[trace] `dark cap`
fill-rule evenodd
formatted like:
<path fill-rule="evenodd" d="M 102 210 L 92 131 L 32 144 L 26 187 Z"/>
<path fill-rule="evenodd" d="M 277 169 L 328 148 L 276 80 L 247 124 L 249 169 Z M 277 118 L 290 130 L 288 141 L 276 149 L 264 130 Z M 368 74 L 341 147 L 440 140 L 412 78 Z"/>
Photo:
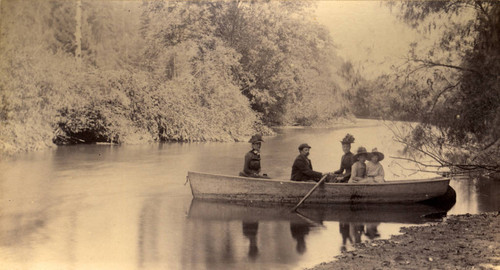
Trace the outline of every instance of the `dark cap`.
<path fill-rule="evenodd" d="M 254 135 L 253 135 L 249 141 L 249 142 L 253 144 L 253 143 L 257 143 L 264 142 L 262 138 L 262 135 L 258 134 Z"/>
<path fill-rule="evenodd" d="M 299 145 L 298 149 L 301 151 L 302 149 L 307 148 L 313 148 L 306 143 L 302 143 L 304 144 Z"/>

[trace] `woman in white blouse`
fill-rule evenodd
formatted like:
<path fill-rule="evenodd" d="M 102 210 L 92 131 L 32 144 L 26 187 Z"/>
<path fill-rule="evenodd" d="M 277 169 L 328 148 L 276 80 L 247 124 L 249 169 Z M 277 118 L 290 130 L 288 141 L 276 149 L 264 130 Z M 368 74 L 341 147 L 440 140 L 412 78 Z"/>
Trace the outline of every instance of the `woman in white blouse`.
<path fill-rule="evenodd" d="M 367 178 L 375 183 L 381 183 L 386 181 L 384 179 L 385 175 L 384 170 L 382 165 L 380 163 L 384 158 L 384 154 L 378 151 L 377 148 L 374 148 L 371 153 L 368 154 L 368 161 L 366 164 L 366 174 Z"/>

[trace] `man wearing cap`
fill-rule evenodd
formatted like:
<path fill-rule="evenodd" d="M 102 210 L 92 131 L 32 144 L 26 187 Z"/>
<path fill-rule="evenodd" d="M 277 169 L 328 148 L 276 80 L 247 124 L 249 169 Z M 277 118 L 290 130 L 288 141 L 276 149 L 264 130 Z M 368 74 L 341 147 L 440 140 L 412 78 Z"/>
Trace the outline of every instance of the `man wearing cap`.
<path fill-rule="evenodd" d="M 340 169 L 334 172 L 336 176 L 336 178 L 335 182 L 340 182 L 344 183 L 348 182 L 351 176 L 351 169 L 353 162 L 353 153 L 349 150 L 351 150 L 351 144 L 354 143 L 355 139 L 351 134 L 346 134 L 346 135 L 341 142 L 344 154 L 341 159 L 341 162 Z"/>
<path fill-rule="evenodd" d="M 245 155 L 243 171 L 239 174 L 240 176 L 260 178 L 268 178 L 267 174 L 260 175 L 261 170 L 260 157 L 260 153 L 261 143 L 263 142 L 262 135 L 258 134 L 257 135 L 253 135 L 249 141 L 252 145 L 252 149 Z"/>
<path fill-rule="evenodd" d="M 306 143 L 302 143 L 298 148 L 300 154 L 296 158 L 294 162 L 292 167 L 291 178 L 292 181 L 304 181 L 313 180 L 317 182 L 320 180 L 323 175 L 321 172 L 314 171 L 310 160 L 308 157 L 311 146 Z"/>

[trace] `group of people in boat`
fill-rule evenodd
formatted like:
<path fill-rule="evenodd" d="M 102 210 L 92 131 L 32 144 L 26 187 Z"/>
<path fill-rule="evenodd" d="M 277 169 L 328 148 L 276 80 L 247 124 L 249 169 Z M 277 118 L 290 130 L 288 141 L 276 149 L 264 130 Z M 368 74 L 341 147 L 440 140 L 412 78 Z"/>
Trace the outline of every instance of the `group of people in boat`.
<path fill-rule="evenodd" d="M 298 148 L 299 154 L 296 158 L 292 166 L 291 177 L 291 181 L 319 181 L 324 178 L 326 182 L 339 183 L 380 183 L 385 182 L 385 176 L 383 167 L 380 161 L 384 160 L 384 154 L 380 152 L 375 147 L 371 152 L 367 152 L 366 148 L 362 146 L 358 148 L 356 154 L 351 153 L 351 145 L 356 140 L 351 134 L 347 134 L 342 140 L 341 143 L 344 154 L 341 159 L 340 169 L 333 172 L 324 173 L 313 170 L 312 163 L 308 156 L 312 147 L 306 143 L 300 144 Z M 265 174 L 261 174 L 260 155 L 260 151 L 263 140 L 261 135 L 258 134 L 251 137 L 249 141 L 253 149 L 246 153 L 244 163 L 244 167 L 242 172 L 240 172 L 240 176 L 260 178 L 270 178 Z"/>

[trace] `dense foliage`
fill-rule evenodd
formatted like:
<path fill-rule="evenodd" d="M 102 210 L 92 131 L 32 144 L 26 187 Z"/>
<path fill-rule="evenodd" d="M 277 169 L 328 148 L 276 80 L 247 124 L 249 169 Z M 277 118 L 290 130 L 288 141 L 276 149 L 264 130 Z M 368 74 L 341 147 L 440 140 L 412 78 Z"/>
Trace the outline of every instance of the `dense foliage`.
<path fill-rule="evenodd" d="M 201 67 L 204 69 L 193 71 L 219 84 L 226 84 L 225 91 L 234 86 L 249 100 L 252 109 L 258 113 L 266 124 L 280 125 L 301 122 L 311 122 L 326 121 L 345 114 L 345 109 L 336 101 L 340 96 L 340 90 L 336 83 L 336 65 L 340 65 L 341 61 L 334 53 L 333 44 L 327 30 L 311 20 L 309 3 L 295 2 L 261 1 L 261 2 L 232 1 L 230 2 L 148 2 L 143 19 L 143 35 L 147 43 L 146 64 L 147 70 L 152 71 L 160 79 L 175 81 L 181 76 Z M 311 103 L 319 100 L 324 101 L 314 108 Z"/>
<path fill-rule="evenodd" d="M 130 143 L 145 141 L 220 141 L 239 140 L 255 132 L 270 132 L 265 126 L 289 124 L 323 124 L 347 115 L 348 111 L 344 103 L 335 68 L 343 62 L 335 53 L 334 46 L 327 30 L 310 19 L 313 6 L 308 3 L 288 1 L 227 1 L 223 2 L 115 1 L 70 1 L 20 1 L 2 0 L 0 14 L 0 152 L 37 149 L 55 144 L 99 142 Z"/>

